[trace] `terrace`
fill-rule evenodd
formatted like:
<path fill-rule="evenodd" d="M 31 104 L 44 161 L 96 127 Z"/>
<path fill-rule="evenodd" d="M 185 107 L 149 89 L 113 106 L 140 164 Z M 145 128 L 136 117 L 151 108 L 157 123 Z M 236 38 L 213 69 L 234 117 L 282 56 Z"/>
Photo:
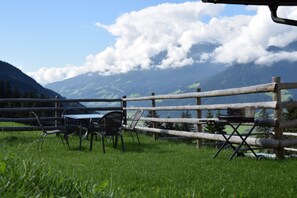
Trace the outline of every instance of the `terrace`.
<path fill-rule="evenodd" d="M 222 135 L 204 131 L 202 119 L 206 119 L 204 111 L 213 110 L 224 111 L 228 108 L 238 108 L 253 107 L 257 110 L 264 109 L 271 111 L 274 117 L 265 122 L 271 128 L 273 136 L 268 138 L 250 137 L 246 141 L 251 145 L 261 147 L 263 152 L 273 152 L 277 159 L 283 159 L 295 150 L 296 142 L 295 133 L 286 133 L 286 127 L 297 127 L 296 120 L 285 121 L 282 115 L 286 108 L 296 108 L 296 102 L 282 100 L 281 89 L 297 89 L 297 83 L 281 83 L 280 78 L 273 78 L 272 83 L 232 89 L 202 92 L 162 95 L 154 95 L 143 97 L 125 97 L 117 99 L 0 99 L 1 104 L 10 103 L 11 107 L 2 107 L 0 142 L 1 146 L 0 170 L 1 182 L 0 194 L 11 196 L 37 196 L 96 197 L 100 196 L 109 197 L 135 196 L 148 197 L 163 196 L 184 197 L 210 197 L 219 196 L 224 197 L 235 196 L 249 197 L 253 196 L 268 197 L 277 197 L 281 196 L 292 197 L 296 194 L 295 176 L 291 174 L 295 170 L 296 161 L 293 157 L 285 160 L 273 160 L 269 158 L 258 160 L 248 157 L 237 157 L 231 162 L 227 160 L 231 153 L 232 149 L 225 149 L 214 161 L 213 156 L 217 150 L 213 148 L 204 146 L 207 140 L 224 141 Z M 41 151 L 37 149 L 37 141 L 40 131 L 39 127 L 33 125 L 34 118 L 28 113 L 33 110 L 39 112 L 42 116 L 42 120 L 51 122 L 47 129 L 59 127 L 62 119 L 60 114 L 66 107 L 65 103 L 70 104 L 73 108 L 101 112 L 117 110 L 123 111 L 126 116 L 125 123 L 129 122 L 128 116 L 138 108 L 151 113 L 140 118 L 144 122 L 151 122 L 150 127 L 141 124 L 136 127 L 141 133 L 140 137 L 141 143 L 133 142 L 129 133 L 124 133 L 126 152 L 107 146 L 107 153 L 103 155 L 100 141 L 95 141 L 91 152 L 87 149 L 88 141 L 83 141 L 82 149 L 69 149 L 63 146 L 57 137 L 48 137 Z M 271 101 L 255 101 L 244 103 L 202 104 L 202 98 L 227 97 L 245 94 L 263 94 L 268 94 L 272 97 Z M 160 123 L 188 123 L 197 126 L 191 131 L 184 131 L 160 128 Z M 180 112 L 186 110 L 196 112 L 193 118 L 167 117 L 159 117 L 160 112 Z M 161 106 L 160 101 L 171 100 L 172 106 Z M 69 140 L 71 145 L 77 145 L 77 138 L 73 137 Z M 239 138 L 235 136 L 229 140 L 233 143 L 239 143 Z M 187 105 L 178 105 L 182 99 L 187 99 Z M 184 142 L 168 135 L 187 139 Z M 282 185 L 279 185 L 279 178 L 282 178 Z M 84 105 L 77 107 L 77 102 Z M 198 149 L 192 142 L 197 142 Z M 28 112 L 27 117 L 17 115 L 23 115 Z M 29 107 L 28 103 L 35 105 Z"/>
<path fill-rule="evenodd" d="M 135 128 L 143 133 L 153 134 L 156 140 L 159 134 L 163 134 L 189 138 L 198 142 L 198 146 L 201 146 L 204 140 L 225 141 L 221 134 L 206 133 L 203 129 L 206 111 L 217 111 L 224 112 L 229 108 L 247 108 L 251 107 L 257 110 L 265 109 L 271 112 L 274 116 L 269 119 L 263 121 L 262 127 L 270 127 L 271 129 L 269 138 L 248 137 L 246 141 L 249 145 L 256 146 L 265 149 L 271 153 L 271 148 L 277 158 L 283 159 L 287 151 L 296 151 L 297 140 L 294 133 L 286 133 L 287 128 L 297 127 L 297 120 L 283 120 L 283 112 L 288 108 L 297 108 L 297 103 L 293 101 L 285 101 L 282 97 L 282 90 L 297 89 L 297 83 L 282 83 L 278 77 L 273 77 L 272 83 L 257 85 L 253 86 L 229 89 L 203 92 L 199 89 L 193 93 L 188 93 L 161 95 L 155 95 L 140 97 L 124 97 L 117 99 L 61 99 L 57 98 L 51 99 L 15 99 L 11 98 L 5 99 L 0 99 L 0 104 L 10 104 L 10 107 L 0 108 L 2 114 L 0 122 L 21 122 L 27 125 L 17 127 L 4 124 L 1 128 L 2 131 L 18 131 L 39 130 L 38 126 L 32 126 L 34 119 L 28 112 L 35 111 L 45 115 L 40 118 L 45 121 L 49 121 L 53 124 L 46 127 L 48 129 L 60 127 L 62 122 L 61 112 L 70 107 L 79 110 L 98 112 L 103 112 L 116 110 L 123 111 L 125 116 L 124 123 L 126 126 L 129 115 L 137 109 L 141 109 L 147 112 L 140 121 L 152 123 L 149 127 L 139 125 Z M 263 94 L 271 95 L 271 101 L 253 101 L 244 103 L 202 104 L 202 99 L 209 98 L 220 98 L 223 102 L 225 98 L 244 95 L 248 95 Z M 190 131 L 184 131 L 160 128 L 160 123 L 181 123 L 190 124 L 196 126 Z M 181 112 L 186 111 L 194 112 L 196 115 L 190 118 L 181 118 L 176 114 L 172 114 L 172 112 Z M 233 136 L 230 140 L 230 142 L 238 144 L 242 141 L 238 136 Z M 177 116 L 175 117 L 161 117 L 157 116 L 162 112 Z M 159 101 L 169 101 L 172 106 L 161 106 Z M 179 102 L 187 98 L 187 106 Z M 21 113 L 22 117 L 17 116 Z"/>

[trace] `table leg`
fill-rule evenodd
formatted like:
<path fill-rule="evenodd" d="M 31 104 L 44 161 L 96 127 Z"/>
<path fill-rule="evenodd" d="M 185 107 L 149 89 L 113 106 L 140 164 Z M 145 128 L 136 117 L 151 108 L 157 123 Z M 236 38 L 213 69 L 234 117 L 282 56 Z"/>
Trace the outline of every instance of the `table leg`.
<path fill-rule="evenodd" d="M 82 145 L 82 122 L 80 122 L 79 136 L 79 148 L 81 151 Z"/>
<path fill-rule="evenodd" d="M 235 128 L 234 128 L 232 133 L 230 134 L 228 138 L 226 137 L 222 130 L 219 130 L 219 133 L 222 134 L 222 135 L 225 139 L 226 141 L 224 143 L 219 149 L 216 153 L 213 158 L 216 158 L 219 153 L 220 153 L 223 148 L 229 144 L 230 144 L 230 146 L 234 149 L 232 150 L 236 150 L 236 147 L 229 141 L 231 137 L 232 137 L 235 132 L 235 130 L 237 130 L 239 128 L 240 124 Z M 221 129 L 218 127 L 217 127 L 217 128 Z"/>
<path fill-rule="evenodd" d="M 249 151 L 250 149 L 251 151 L 255 156 L 257 158 L 258 156 L 257 155 L 251 147 L 247 144 L 246 140 L 251 133 L 254 129 L 255 127 L 255 123 L 252 128 L 249 131 L 245 137 L 241 137 L 243 136 L 236 130 L 236 132 L 238 135 L 242 140 L 242 141 L 238 147 L 236 149 L 232 155 L 229 160 L 232 160 L 234 156 L 238 153 L 240 149 L 243 145 L 244 144 L 248 147 Z M 230 126 L 233 128 L 233 127 L 231 124 Z"/>
<path fill-rule="evenodd" d="M 92 151 L 93 139 L 93 128 L 91 125 L 90 130 L 91 139 L 90 142 L 90 149 L 89 147 L 90 151 Z"/>
<path fill-rule="evenodd" d="M 69 130 L 68 126 L 68 122 L 67 118 L 64 118 L 64 125 L 65 129 L 64 134 L 64 140 L 65 140 L 68 147 L 70 150 L 70 145 L 68 140 Z"/>

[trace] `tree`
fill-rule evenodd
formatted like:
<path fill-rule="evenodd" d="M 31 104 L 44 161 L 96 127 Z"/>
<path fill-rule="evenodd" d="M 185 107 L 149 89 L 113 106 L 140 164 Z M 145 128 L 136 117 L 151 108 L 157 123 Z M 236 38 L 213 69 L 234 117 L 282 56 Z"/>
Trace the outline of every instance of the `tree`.
<path fill-rule="evenodd" d="M 174 129 L 174 124 L 170 122 L 164 122 L 166 123 L 161 123 L 161 128 L 164 129 L 170 130 Z M 170 116 L 167 117 L 170 118 Z"/>
<path fill-rule="evenodd" d="M 144 126 L 152 128 L 153 126 L 153 122 L 151 121 L 144 121 Z M 154 118 L 153 117 L 153 112 L 154 111 L 150 110 L 149 109 L 148 114 L 146 117 Z M 161 125 L 158 121 L 156 124 L 157 129 L 158 127 L 159 129 Z M 156 114 L 158 113 L 155 113 L 155 118 L 156 118 L 160 117 Z"/>
<path fill-rule="evenodd" d="M 270 116 L 267 111 L 266 109 L 261 109 L 258 114 L 258 118 L 265 119 L 269 119 L 270 117 Z M 261 133 L 268 134 L 271 130 L 271 128 L 270 127 L 262 126 L 258 126 L 257 129 L 258 132 L 263 132 Z"/>
<path fill-rule="evenodd" d="M 4 83 L 1 79 L 0 81 L 0 98 L 4 98 L 4 92 L 5 94 L 4 87 Z"/>
<path fill-rule="evenodd" d="M 187 131 L 193 131 L 194 127 L 194 125 L 189 123 L 176 123 L 174 126 L 174 127 L 176 130 Z M 192 117 L 188 110 L 184 112 L 182 112 L 181 117 L 182 118 L 190 118 Z"/>
<path fill-rule="evenodd" d="M 288 108 L 286 113 L 284 113 L 284 119 L 287 120 L 296 120 L 297 118 L 297 108 Z M 288 128 L 287 127 L 286 132 L 297 132 L 297 128 L 295 127 L 291 127 L 293 128 Z"/>
<path fill-rule="evenodd" d="M 5 90 L 4 94 L 4 98 L 10 98 L 12 96 L 12 92 L 10 82 L 8 81 L 5 82 L 5 86 L 4 90 Z"/>
<path fill-rule="evenodd" d="M 4 83 L 1 79 L 0 81 L 0 98 L 4 98 L 4 92 L 5 94 L 4 87 Z M 6 105 L 4 103 L 0 103 L 0 108 L 2 108 Z"/>
<path fill-rule="evenodd" d="M 215 131 L 215 126 L 212 124 L 206 123 L 208 124 L 205 124 L 203 129 L 204 129 L 205 132 L 211 133 L 215 133 L 216 129 Z M 207 112 L 206 118 L 213 118 L 213 115 L 211 111 L 209 109 Z"/>

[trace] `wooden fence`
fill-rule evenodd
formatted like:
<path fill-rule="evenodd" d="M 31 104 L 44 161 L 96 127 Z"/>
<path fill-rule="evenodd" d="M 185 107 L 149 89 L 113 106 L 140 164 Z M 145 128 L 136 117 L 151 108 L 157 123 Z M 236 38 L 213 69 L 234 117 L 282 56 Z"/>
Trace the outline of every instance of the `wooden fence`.
<path fill-rule="evenodd" d="M 247 139 L 247 142 L 251 145 L 274 149 L 277 158 L 284 158 L 284 153 L 285 147 L 288 147 L 297 145 L 297 138 L 292 138 L 286 139 L 283 135 L 293 135 L 288 133 L 284 133 L 284 129 L 291 127 L 297 127 L 297 120 L 284 121 L 282 117 L 284 109 L 288 108 L 297 107 L 297 102 L 291 101 L 282 101 L 282 96 L 281 91 L 287 89 L 297 89 L 297 83 L 281 83 L 280 78 L 278 77 L 273 77 L 272 83 L 238 88 L 220 90 L 208 91 L 203 92 L 199 89 L 194 93 L 171 94 L 163 95 L 158 95 L 152 94 L 151 96 L 132 98 L 122 98 L 126 105 L 123 110 L 129 111 L 139 109 L 152 112 L 152 117 L 143 117 L 142 120 L 157 123 L 189 123 L 198 125 L 198 131 L 194 132 L 184 131 L 168 130 L 154 127 L 157 125 L 155 124 L 151 127 L 140 126 L 136 127 L 139 130 L 145 132 L 161 133 L 178 136 L 201 139 L 205 139 L 221 141 L 226 140 L 219 134 L 204 133 L 201 120 L 205 120 L 202 116 L 202 110 L 225 110 L 228 108 L 242 108 L 253 107 L 256 109 L 271 109 L 273 112 L 273 118 L 268 120 L 263 121 L 262 126 L 273 127 L 273 138 L 261 139 L 252 137 Z M 272 95 L 271 101 L 230 104 L 201 104 L 201 99 L 213 97 L 223 97 L 247 94 L 254 94 L 257 93 L 268 93 Z M 196 111 L 196 118 L 160 118 L 156 117 L 158 111 L 184 111 L 186 110 L 192 110 Z M 193 98 L 196 103 L 192 105 L 174 106 L 156 106 L 160 100 L 185 99 L 187 98 Z M 129 103 L 137 101 L 149 101 L 151 104 L 150 108 L 146 106 L 138 107 L 129 106 Z M 239 137 L 233 136 L 229 141 L 240 144 L 241 140 Z"/>
<path fill-rule="evenodd" d="M 91 112 L 114 111 L 122 111 L 122 99 L 61 99 L 57 97 L 53 99 L 22 98 L 0 98 L 0 113 L 1 111 L 0 122 L 2 123 L 1 128 L 2 131 L 22 131 L 39 130 L 39 127 L 32 124 L 35 120 L 32 114 L 29 113 L 32 111 L 37 112 L 40 116 L 42 121 L 45 121 L 49 123 L 46 127 L 48 129 L 52 129 L 61 127 L 62 121 L 61 113 L 67 109 L 80 110 L 86 112 Z M 11 126 L 11 122 L 14 122 L 27 124 L 27 126 Z M 114 103 L 116 104 L 112 106 L 103 104 L 109 104 Z M 88 103 L 92 103 L 92 105 L 87 105 Z"/>
<path fill-rule="evenodd" d="M 177 136 L 193 138 L 198 140 L 205 139 L 219 141 L 224 141 L 222 135 L 206 133 L 203 129 L 201 119 L 205 120 L 201 111 L 212 110 L 225 110 L 229 108 L 240 108 L 253 107 L 256 109 L 270 109 L 273 113 L 273 118 L 263 122 L 262 126 L 273 127 L 273 138 L 262 139 L 253 137 L 246 139 L 249 144 L 266 148 L 272 148 L 278 158 L 283 158 L 287 147 L 297 146 L 297 138 L 286 138 L 287 135 L 295 135 L 295 133 L 284 133 L 285 129 L 291 127 L 297 127 L 297 120 L 284 121 L 283 116 L 283 110 L 297 107 L 297 102 L 293 101 L 283 101 L 281 91 L 289 89 L 297 89 L 297 83 L 281 83 L 280 77 L 273 77 L 272 83 L 258 85 L 238 88 L 209 91 L 202 92 L 199 88 L 197 92 L 189 93 L 158 95 L 153 94 L 149 96 L 139 97 L 124 97 L 120 99 L 61 99 L 57 98 L 51 99 L 14 99 L 10 98 L 6 99 L 0 99 L 0 111 L 1 113 L 0 122 L 31 122 L 35 119 L 29 113 L 30 111 L 45 112 L 49 112 L 50 116 L 42 116 L 41 119 L 52 121 L 56 124 L 51 127 L 57 127 L 57 123 L 62 120 L 61 116 L 61 112 L 73 104 L 75 104 L 73 108 L 80 110 L 97 111 L 108 111 L 119 110 L 123 111 L 126 116 L 131 114 L 131 112 L 140 109 L 152 112 L 149 118 L 146 112 L 141 120 L 153 123 L 152 127 L 138 126 L 135 129 L 145 132 L 151 132 L 154 134 L 160 134 L 160 133 Z M 263 93 L 272 95 L 271 100 L 262 102 L 256 101 L 243 103 L 211 104 L 202 104 L 202 99 L 208 98 L 227 97 L 254 94 Z M 169 130 L 157 128 L 157 123 L 188 123 L 197 125 L 197 131 L 185 131 Z M 158 117 L 157 114 L 162 111 L 179 112 L 189 110 L 197 112 L 194 118 L 182 118 L 174 117 L 170 118 Z M 187 99 L 193 100 L 193 104 L 168 106 L 161 105 L 160 101 L 180 100 Z M 39 127 L 29 125 L 20 127 L 4 126 L 1 127 L 2 131 L 12 131 L 35 130 Z M 231 142 L 238 143 L 242 140 L 235 136 L 230 139 Z M 2 107 L 2 104 L 13 104 L 16 103 L 20 106 Z M 20 112 L 27 113 L 28 116 L 19 117 L 15 116 Z M 77 104 L 93 102 L 92 106 L 82 106 Z M 34 107 L 26 107 L 26 103 L 34 103 Z M 141 105 L 135 105 L 134 102 L 142 102 Z M 116 104 L 111 107 L 110 103 Z M 48 106 L 42 105 L 40 104 L 47 104 Z M 108 104 L 103 107 L 102 104 Z M 126 118 L 124 123 L 127 124 Z M 7 114 L 12 116 L 4 116 Z"/>

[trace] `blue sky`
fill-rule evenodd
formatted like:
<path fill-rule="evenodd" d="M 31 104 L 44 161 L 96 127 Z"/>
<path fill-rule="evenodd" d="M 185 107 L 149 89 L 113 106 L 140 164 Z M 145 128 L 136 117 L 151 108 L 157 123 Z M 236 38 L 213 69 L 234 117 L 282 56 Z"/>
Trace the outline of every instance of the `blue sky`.
<path fill-rule="evenodd" d="M 207 26 L 214 21 L 213 16 L 221 22 L 239 20 L 238 24 L 248 27 L 251 17 L 260 12 L 255 9 L 249 9 L 245 6 L 238 6 L 206 5 L 194 0 L 191 4 L 184 4 L 188 1 L 176 0 L 172 1 L 152 0 L 49 0 L 1 0 L 0 5 L 1 9 L 0 16 L 1 29 L 0 34 L 0 60 L 8 62 L 19 68 L 24 72 L 29 74 L 42 84 L 68 78 L 92 69 L 101 72 L 113 73 L 113 70 L 101 65 L 107 65 L 111 68 L 115 68 L 117 63 L 122 64 L 124 58 L 127 65 L 123 64 L 117 71 L 124 72 L 134 68 L 131 62 L 136 65 L 140 65 L 144 68 L 148 67 L 148 62 L 138 62 L 131 56 L 120 57 L 115 55 L 125 53 L 122 43 L 129 43 L 129 47 L 135 45 L 134 51 L 140 49 L 132 40 L 142 39 L 145 44 L 145 38 L 153 39 L 147 32 L 155 27 L 153 23 L 166 23 L 171 24 L 170 19 L 165 19 L 168 13 L 173 15 L 172 20 L 185 20 L 185 24 L 196 19 Z M 151 48 L 144 51 L 149 54 L 142 59 L 154 55 Z M 220 43 L 225 43 L 224 38 L 216 38 L 211 38 Z M 175 65 L 183 65 L 182 60 L 185 64 L 190 60 L 182 59 Z M 139 29 L 146 28 L 141 26 L 142 22 L 148 29 L 141 34 Z M 138 30 L 139 35 L 133 35 L 133 28 Z M 152 32 L 152 34 L 161 35 L 164 32 Z M 190 18 L 186 12 L 194 14 Z M 168 59 L 171 65 L 175 64 L 172 60 Z M 165 48 L 172 45 L 167 43 Z M 181 15 L 177 19 L 174 15 Z M 280 33 L 290 31 L 286 29 Z M 160 46 L 156 51 L 162 50 Z M 187 11 L 187 7 L 193 7 Z M 175 25 L 184 24 L 182 22 Z M 230 27 L 231 29 L 238 26 Z"/>
<path fill-rule="evenodd" d="M 96 22 L 107 24 L 113 23 L 117 17 L 124 13 L 167 2 L 163 0 L 61 0 L 47 0 L 43 1 L 37 0 L 4 0 L 0 2 L 1 11 L 0 14 L 0 20 L 1 30 L 0 34 L 1 42 L 1 50 L 0 48 L 1 59 L 22 68 L 26 72 L 31 72 L 37 70 L 40 66 L 55 67 L 60 67 L 64 65 L 71 64 L 80 65 L 84 63 L 87 55 L 101 51 L 107 46 L 111 45 L 114 41 L 114 37 L 104 30 L 95 26 Z M 169 2 L 186 2 L 181 0 Z"/>

